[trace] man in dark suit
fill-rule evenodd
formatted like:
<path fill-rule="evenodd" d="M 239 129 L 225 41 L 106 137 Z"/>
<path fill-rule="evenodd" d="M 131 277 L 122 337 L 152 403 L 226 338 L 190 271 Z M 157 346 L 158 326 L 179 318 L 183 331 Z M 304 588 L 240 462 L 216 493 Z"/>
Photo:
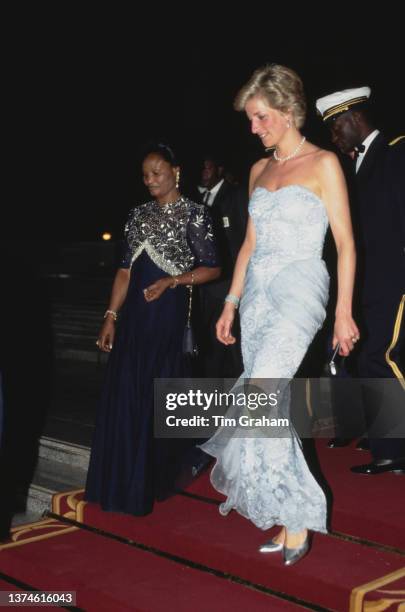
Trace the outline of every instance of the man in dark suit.
<path fill-rule="evenodd" d="M 352 158 L 354 168 L 356 193 L 353 209 L 354 232 L 357 238 L 360 323 L 362 335 L 357 362 L 358 376 L 363 379 L 397 379 L 386 384 L 379 380 L 378 385 L 362 383 L 363 404 L 365 420 L 369 429 L 383 417 L 386 433 L 394 429 L 398 413 L 390 395 L 393 390 L 397 401 L 405 402 L 405 394 L 403 360 L 404 343 L 405 261 L 405 138 L 401 137 L 390 144 L 379 130 L 375 129 L 370 117 L 369 99 L 371 91 L 367 86 L 338 92 L 317 100 L 317 108 L 330 130 L 333 143 L 344 153 Z M 369 443 L 373 459 L 371 463 L 352 467 L 353 472 L 363 474 L 378 474 L 390 471 L 405 473 L 405 438 L 383 437 L 385 431 L 377 432 L 380 437 L 370 437 Z"/>
<path fill-rule="evenodd" d="M 243 368 L 240 345 L 239 321 L 235 320 L 234 331 L 238 340 L 235 345 L 225 346 L 216 339 L 215 325 L 222 311 L 224 300 L 228 293 L 237 256 L 245 236 L 248 213 L 248 198 L 247 191 L 238 185 L 232 184 L 224 177 L 225 170 L 224 165 L 220 159 L 212 155 L 205 155 L 203 162 L 199 190 L 201 197 L 201 202 L 210 209 L 213 222 L 213 228 L 221 260 L 222 274 L 220 279 L 201 287 L 201 299 L 202 359 L 202 366 L 205 377 L 234 378 L 242 373 Z"/>

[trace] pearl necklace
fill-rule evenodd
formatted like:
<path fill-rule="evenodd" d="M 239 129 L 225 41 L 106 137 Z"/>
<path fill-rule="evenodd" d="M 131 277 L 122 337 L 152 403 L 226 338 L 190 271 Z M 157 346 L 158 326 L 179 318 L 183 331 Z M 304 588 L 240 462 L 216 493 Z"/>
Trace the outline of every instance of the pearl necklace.
<path fill-rule="evenodd" d="M 290 154 L 284 157 L 279 157 L 277 153 L 277 149 L 275 149 L 273 154 L 274 158 L 277 162 L 282 162 L 287 161 L 291 159 L 296 156 L 302 147 L 306 139 L 305 135 L 302 139 L 294 151 Z"/>

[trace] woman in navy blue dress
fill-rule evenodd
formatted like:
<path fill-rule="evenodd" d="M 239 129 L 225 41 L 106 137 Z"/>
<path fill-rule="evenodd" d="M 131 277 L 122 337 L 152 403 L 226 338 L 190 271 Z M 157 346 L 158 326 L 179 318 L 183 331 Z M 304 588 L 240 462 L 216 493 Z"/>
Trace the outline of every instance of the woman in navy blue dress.
<path fill-rule="evenodd" d="M 111 298 L 97 344 L 102 351 L 111 352 L 97 420 L 86 487 L 85 499 L 99 503 L 104 510 L 117 511 L 135 515 L 144 515 L 152 511 L 154 499 L 164 498 L 173 485 L 176 466 L 189 441 L 153 438 L 153 378 L 175 378 L 189 375 L 189 364 L 182 352 L 182 342 L 188 307 L 188 286 L 205 283 L 218 277 L 220 272 L 213 239 L 210 219 L 205 208 L 181 196 L 178 189 L 179 167 L 170 146 L 160 144 L 147 154 L 143 162 L 143 180 L 154 199 L 132 210 L 125 228 L 126 250 L 114 281 Z"/>

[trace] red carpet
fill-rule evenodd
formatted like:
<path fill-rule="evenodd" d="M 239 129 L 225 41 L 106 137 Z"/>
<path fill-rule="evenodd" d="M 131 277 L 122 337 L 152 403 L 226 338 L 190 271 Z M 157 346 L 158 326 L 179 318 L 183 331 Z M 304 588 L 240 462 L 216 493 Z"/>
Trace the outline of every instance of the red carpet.
<path fill-rule="evenodd" d="M 269 536 L 258 530 L 248 521 L 233 512 L 226 519 L 220 516 L 216 505 L 178 495 L 172 499 L 158 505 L 151 516 L 135 518 L 119 514 L 102 512 L 97 505 L 79 502 L 77 506 L 77 519 L 95 527 L 178 556 L 240 578 L 330 609 L 348 610 L 352 590 L 400 570 L 405 581 L 405 557 L 400 555 L 377 550 L 357 543 L 353 543 L 329 536 L 315 535 L 312 552 L 308 557 L 292 568 L 284 568 L 280 555 L 262 555 L 256 551 L 259 544 Z"/>
<path fill-rule="evenodd" d="M 318 441 L 318 447 L 322 468 L 334 494 L 332 525 L 335 535 L 315 535 L 311 554 L 294 567 L 284 568 L 280 555 L 260 555 L 257 547 L 273 533 L 259 531 L 248 521 L 233 512 L 226 518 L 219 516 L 217 500 L 221 498 L 210 486 L 207 472 L 194 482 L 187 492 L 157 505 L 152 515 L 140 518 L 101 511 L 99 506 L 82 502 L 82 491 L 60 494 L 53 499 L 53 512 L 79 522 L 76 526 L 62 520 L 50 520 L 16 530 L 10 543 L 0 546 L 0 572 L 38 589 L 60 590 L 72 589 L 78 592 L 77 606 L 89 610 L 157 610 L 214 610 L 293 610 L 301 608 L 316 610 L 336 610 L 340 612 L 402 611 L 405 604 L 405 537 L 403 525 L 404 491 L 405 478 L 389 474 L 372 477 L 354 475 L 348 470 L 351 465 L 368 461 L 368 454 L 349 448 L 325 449 L 325 441 Z M 336 532 L 350 534 L 360 539 L 352 541 Z"/>
<path fill-rule="evenodd" d="M 390 473 L 376 476 L 372 476 L 353 474 L 350 470 L 351 466 L 369 462 L 371 458 L 369 453 L 356 450 L 352 447 L 347 447 L 335 449 L 327 449 L 325 439 L 317 440 L 317 451 L 323 473 L 333 492 L 334 500 L 332 510 L 332 519 L 331 524 L 332 530 L 405 550 L 405 477 Z M 192 493 L 220 500 L 224 498 L 212 488 L 209 479 L 209 472 L 206 472 L 187 489 Z"/>
<path fill-rule="evenodd" d="M 259 611 L 272 610 L 276 612 L 296 610 L 297 606 L 286 601 L 181 564 L 84 530 L 70 527 L 56 520 L 31 525 L 29 532 L 14 531 L 14 541 L 0 548 L 0 572 L 19 579 L 41 590 L 76 591 L 76 606 L 89 611 L 121 612 L 142 610 L 187 612 L 191 610 L 221 612 L 250 609 Z M 2 590 L 16 590 L 3 581 L 0 585 Z"/>
<path fill-rule="evenodd" d="M 324 440 L 319 440 L 317 446 L 318 454 L 324 474 L 333 491 L 334 497 L 334 507 L 332 513 L 332 529 L 341 532 L 405 550 L 405 476 L 390 473 L 372 476 L 353 474 L 350 470 L 351 466 L 367 463 L 372 460 L 369 452 L 359 451 L 354 448 L 328 449 Z"/>

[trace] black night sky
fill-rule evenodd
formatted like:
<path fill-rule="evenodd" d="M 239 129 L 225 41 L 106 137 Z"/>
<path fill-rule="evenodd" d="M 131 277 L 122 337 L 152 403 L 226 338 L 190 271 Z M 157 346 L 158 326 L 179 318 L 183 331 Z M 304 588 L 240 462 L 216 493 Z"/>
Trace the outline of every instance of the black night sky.
<path fill-rule="evenodd" d="M 36 28 L 31 28 L 27 14 L 16 30 L 16 37 L 9 53 L 13 66 L 10 70 L 12 103 L 18 116 L 15 122 L 15 156 L 18 161 L 17 178 L 8 210 L 8 222 L 2 224 L 2 234 L 8 239 L 23 237 L 34 240 L 70 241 L 99 239 L 100 233 L 108 228 L 118 237 L 129 208 L 148 198 L 141 181 L 139 152 L 150 137 L 161 137 L 172 143 L 179 153 L 186 182 L 195 184 L 200 156 L 207 150 L 220 150 L 234 173 L 242 179 L 246 178 L 251 164 L 262 155 L 261 146 L 250 133 L 246 118 L 232 109 L 233 97 L 255 68 L 269 62 L 282 63 L 296 70 L 303 79 L 308 99 L 308 120 L 303 132 L 316 143 L 329 146 L 327 135 L 314 111 L 314 99 L 338 89 L 369 84 L 372 89 L 377 123 L 390 137 L 404 132 L 403 43 L 394 33 L 395 22 L 400 23 L 399 17 L 391 13 L 388 24 L 377 23 L 349 28 L 335 23 L 333 28 L 319 15 L 289 16 L 289 5 L 276 16 L 271 9 L 256 5 L 237 18 L 230 9 L 225 23 L 219 23 L 213 14 L 205 25 L 196 8 L 196 16 L 163 14 L 158 7 L 151 9 L 149 18 L 108 12 L 87 15 L 76 13 L 36 15 Z"/>

